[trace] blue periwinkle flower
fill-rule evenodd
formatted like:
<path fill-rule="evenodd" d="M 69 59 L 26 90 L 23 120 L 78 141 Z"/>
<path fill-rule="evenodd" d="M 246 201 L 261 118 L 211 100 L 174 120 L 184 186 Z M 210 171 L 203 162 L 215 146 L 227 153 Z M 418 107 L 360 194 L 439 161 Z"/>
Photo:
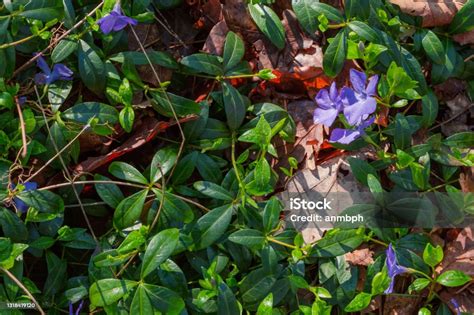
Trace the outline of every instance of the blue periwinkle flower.
<path fill-rule="evenodd" d="M 389 244 L 388 248 L 386 251 L 386 263 L 388 271 L 388 276 L 390 277 L 391 281 L 389 286 L 385 291 L 386 294 L 389 294 L 393 292 L 393 290 L 395 279 L 396 276 L 406 272 L 408 271 L 406 268 L 398 264 L 396 257 L 396 255 L 393 249 L 392 244 Z"/>
<path fill-rule="evenodd" d="M 123 14 L 120 4 L 117 2 L 112 11 L 107 15 L 99 20 L 97 23 L 104 34 L 108 34 L 113 31 L 117 32 L 123 29 L 128 25 L 137 25 L 137 20 L 129 17 Z"/>
<path fill-rule="evenodd" d="M 40 56 L 37 60 L 37 66 L 41 69 L 42 73 L 36 74 L 35 79 L 36 84 L 50 84 L 58 80 L 72 80 L 73 76 L 73 72 L 68 67 L 63 64 L 54 64 L 52 71 L 46 62 L 43 57 Z"/>
<path fill-rule="evenodd" d="M 81 311 L 84 302 L 82 299 L 78 307 L 74 313 L 73 305 L 70 301 L 69 303 L 69 315 L 79 315 L 80 313 L 80 309 Z"/>

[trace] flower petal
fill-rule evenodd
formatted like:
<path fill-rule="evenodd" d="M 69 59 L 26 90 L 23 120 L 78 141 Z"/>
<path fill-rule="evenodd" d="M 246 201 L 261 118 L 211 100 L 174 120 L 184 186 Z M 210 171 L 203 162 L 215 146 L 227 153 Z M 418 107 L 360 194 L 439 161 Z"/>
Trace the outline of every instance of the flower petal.
<path fill-rule="evenodd" d="M 357 97 L 357 94 L 352 89 L 348 87 L 344 87 L 341 91 L 341 100 L 344 106 L 348 106 L 352 105 L 356 103 L 361 100 Z"/>
<path fill-rule="evenodd" d="M 48 78 L 48 76 L 43 73 L 38 73 L 37 75 L 36 73 L 34 80 L 37 85 L 42 85 L 47 84 Z"/>
<path fill-rule="evenodd" d="M 358 71 L 354 69 L 350 69 L 350 80 L 355 91 L 359 93 L 365 93 L 366 87 L 365 89 L 366 80 L 367 78 L 365 73 L 363 72 Z"/>
<path fill-rule="evenodd" d="M 319 91 L 315 98 L 315 99 L 317 103 L 320 108 L 327 109 L 334 108 L 332 100 L 330 98 L 329 93 L 327 89 L 323 89 Z"/>
<path fill-rule="evenodd" d="M 314 123 L 317 124 L 322 124 L 328 127 L 329 127 L 333 124 L 339 113 L 339 110 L 332 108 L 325 109 L 321 108 L 317 108 L 314 112 L 314 117 L 313 115 Z"/>
<path fill-rule="evenodd" d="M 107 35 L 108 34 L 113 30 L 117 17 L 116 17 L 112 15 L 107 15 L 99 20 L 97 23 L 99 26 L 102 32 Z"/>
<path fill-rule="evenodd" d="M 45 60 L 41 55 L 36 61 L 37 63 L 37 65 L 41 70 L 43 72 L 47 75 L 48 75 L 52 72 L 51 71 L 48 65 Z"/>
<path fill-rule="evenodd" d="M 350 125 L 357 125 L 361 124 L 364 119 L 365 119 L 376 110 L 376 100 L 373 98 L 367 98 L 366 100 L 360 101 L 352 105 L 344 107 L 344 114 L 347 120 Z"/>
<path fill-rule="evenodd" d="M 337 89 L 336 84 L 337 83 L 333 82 L 330 87 L 329 95 L 330 99 L 334 102 L 337 102 L 338 100 L 338 93 Z"/>
<path fill-rule="evenodd" d="M 361 134 L 359 130 L 352 130 L 336 128 L 332 131 L 329 142 L 337 142 L 343 144 L 349 144 L 361 136 Z"/>
<path fill-rule="evenodd" d="M 377 84 L 379 79 L 378 75 L 373 75 L 369 80 L 369 82 L 366 89 L 366 94 L 370 96 L 375 96 L 377 93 Z"/>
<path fill-rule="evenodd" d="M 55 64 L 53 68 L 53 74 L 54 74 L 61 80 L 71 80 L 73 75 L 73 71 L 63 64 Z"/>
<path fill-rule="evenodd" d="M 117 32 L 123 29 L 128 25 L 129 25 L 129 18 L 125 16 L 121 16 L 117 18 L 115 23 L 113 27 L 113 30 Z"/>

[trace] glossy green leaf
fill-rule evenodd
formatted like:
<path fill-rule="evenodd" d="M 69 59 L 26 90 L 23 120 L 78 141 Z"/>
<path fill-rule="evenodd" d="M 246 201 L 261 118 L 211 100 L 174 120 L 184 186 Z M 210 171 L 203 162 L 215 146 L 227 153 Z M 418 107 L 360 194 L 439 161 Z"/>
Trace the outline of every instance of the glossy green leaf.
<path fill-rule="evenodd" d="M 86 42 L 83 40 L 79 40 L 78 59 L 79 74 L 86 87 L 92 91 L 97 94 L 102 94 L 105 87 L 106 81 L 106 74 L 105 67 L 104 63 L 97 52 Z"/>
<path fill-rule="evenodd" d="M 245 46 L 243 41 L 235 32 L 229 31 L 226 36 L 224 47 L 223 57 L 224 65 L 224 70 L 228 70 L 236 66 L 242 59 L 244 55 L 245 51 Z"/>
<path fill-rule="evenodd" d="M 62 115 L 65 119 L 69 119 L 83 124 L 87 124 L 93 118 L 97 118 L 100 123 L 104 123 L 115 124 L 118 120 L 118 111 L 113 107 L 109 105 L 101 103 L 95 102 L 86 102 L 77 104 L 63 112 Z"/>
<path fill-rule="evenodd" d="M 425 248 L 423 252 L 423 258 L 424 262 L 428 264 L 429 266 L 434 267 L 440 263 L 443 259 L 444 255 L 442 247 L 438 245 L 435 247 L 429 243 L 428 243 Z"/>
<path fill-rule="evenodd" d="M 146 185 L 148 182 L 146 178 L 134 167 L 128 163 L 115 161 L 110 164 L 109 168 L 109 172 L 113 175 L 118 178 L 126 181 L 133 182 Z"/>
<path fill-rule="evenodd" d="M 324 54 L 323 61 L 323 68 L 325 73 L 330 77 L 334 77 L 342 70 L 343 66 L 347 53 L 348 44 L 347 43 L 347 35 L 345 31 L 341 30 L 332 40 L 326 50 Z"/>
<path fill-rule="evenodd" d="M 194 188 L 203 194 L 209 197 L 220 200 L 229 201 L 233 201 L 234 197 L 226 190 L 219 185 L 215 184 L 211 182 L 201 181 L 199 181 L 194 183 Z"/>
<path fill-rule="evenodd" d="M 143 260 L 141 271 L 141 279 L 145 278 L 149 274 L 157 269 L 159 265 L 165 261 L 172 254 L 178 243 L 179 237 L 179 230 L 174 228 L 161 231 L 153 237 L 147 247 L 144 255 Z"/>
<path fill-rule="evenodd" d="M 282 23 L 276 13 L 269 7 L 265 5 L 259 4 L 253 4 L 249 3 L 248 6 L 249 11 L 252 18 L 257 25 L 261 32 L 280 50 L 284 48 L 285 44 L 285 31 Z"/>
<path fill-rule="evenodd" d="M 450 24 L 449 31 L 454 34 L 462 33 L 467 32 L 474 29 L 474 0 L 468 0 L 456 14 Z"/>
<path fill-rule="evenodd" d="M 124 196 L 120 189 L 116 184 L 110 183 L 94 183 L 96 191 L 102 200 L 108 205 L 112 208 L 116 208 L 120 202 L 120 201 L 124 199 Z M 106 177 L 99 174 L 95 174 L 93 178 L 97 181 L 112 181 Z"/>
<path fill-rule="evenodd" d="M 431 30 L 427 30 L 424 34 L 422 41 L 422 45 L 426 53 L 431 60 L 439 64 L 444 63 L 445 57 L 445 53 L 443 45 L 441 41 L 435 33 Z"/>
<path fill-rule="evenodd" d="M 235 243 L 243 245 L 249 247 L 261 247 L 265 242 L 265 235 L 261 232 L 257 230 L 251 229 L 242 229 L 231 234 L 228 238 L 231 241 Z"/>
<path fill-rule="evenodd" d="M 222 83 L 224 106 L 228 125 L 231 130 L 235 130 L 240 127 L 244 119 L 247 108 L 246 100 L 244 98 L 237 89 L 236 89 L 230 84 L 226 82 Z"/>
<path fill-rule="evenodd" d="M 59 63 L 64 60 L 77 50 L 78 46 L 78 43 L 72 40 L 68 39 L 64 39 L 59 42 L 53 50 L 51 56 L 53 62 L 55 63 Z"/>
<path fill-rule="evenodd" d="M 110 305 L 116 302 L 122 298 L 126 293 L 130 292 L 133 288 L 137 286 L 138 282 L 133 281 L 129 280 L 113 279 L 102 279 L 97 281 L 92 284 L 89 290 L 89 297 L 92 305 L 98 307 L 103 306 Z"/>
<path fill-rule="evenodd" d="M 131 226 L 139 219 L 142 212 L 143 208 L 148 192 L 147 190 L 142 190 L 122 200 L 117 207 L 114 213 L 113 222 L 116 229 L 120 230 Z"/>
<path fill-rule="evenodd" d="M 363 22 L 359 21 L 351 21 L 348 25 L 351 30 L 355 32 L 363 39 L 367 41 L 375 43 L 379 41 L 379 36 L 377 32 L 371 27 L 367 24 Z M 350 1 L 355 3 L 357 1 Z"/>
<path fill-rule="evenodd" d="M 151 165 L 150 176 L 151 182 L 155 183 L 157 182 L 172 169 L 175 164 L 177 160 L 177 156 L 178 152 L 177 148 L 172 146 L 168 146 L 161 149 L 156 152 L 152 160 Z"/>
<path fill-rule="evenodd" d="M 217 309 L 218 307 L 217 315 L 240 315 L 240 311 L 238 303 L 236 298 L 234 294 L 230 288 L 223 282 L 218 286 Z"/>
<path fill-rule="evenodd" d="M 461 286 L 472 280 L 472 278 L 463 272 L 458 270 L 450 270 L 445 272 L 444 271 L 441 275 L 440 274 L 436 280 L 438 283 L 448 287 L 454 287 Z"/>
<path fill-rule="evenodd" d="M 356 312 L 364 309 L 369 306 L 372 296 L 371 294 L 363 292 L 362 292 L 358 294 L 352 300 L 344 309 L 344 311 L 349 312 Z"/>
<path fill-rule="evenodd" d="M 182 64 L 198 72 L 204 73 L 217 76 L 223 75 L 223 67 L 219 60 L 217 56 L 215 56 L 208 54 L 200 53 L 195 54 L 184 57 L 181 61 L 181 65 Z"/>
<path fill-rule="evenodd" d="M 194 226 L 191 233 L 194 243 L 194 247 L 197 249 L 202 249 L 207 247 L 211 245 L 216 241 L 223 235 L 227 228 L 232 218 L 233 206 L 225 205 L 226 206 L 219 207 L 212 210 L 201 217 L 199 219 Z"/>

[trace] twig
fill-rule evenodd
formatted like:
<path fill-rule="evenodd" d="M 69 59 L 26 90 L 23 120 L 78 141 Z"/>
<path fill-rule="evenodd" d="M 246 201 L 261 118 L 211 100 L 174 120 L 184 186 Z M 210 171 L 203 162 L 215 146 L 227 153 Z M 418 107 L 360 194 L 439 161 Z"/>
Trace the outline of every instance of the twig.
<path fill-rule="evenodd" d="M 6 274 L 10 279 L 18 285 L 31 300 L 35 305 L 37 309 L 40 313 L 41 315 L 45 315 L 46 314 L 37 301 L 27 288 L 22 284 L 22 282 L 17 279 L 14 274 L 13 274 L 8 270 L 2 267 L 0 267 L 0 270 Z"/>
<path fill-rule="evenodd" d="M 25 182 L 29 181 L 35 177 L 36 176 L 50 164 L 68 148 L 79 138 L 81 134 L 89 128 L 89 125 L 85 125 L 81 131 L 66 145 L 60 150 L 49 160 L 37 171 L 26 180 L 25 181 Z M 49 129 L 49 125 L 46 123 L 47 128 Z M 53 141 L 54 143 L 54 138 Z"/>
<path fill-rule="evenodd" d="M 444 125 L 457 118 L 463 114 L 467 111 L 474 107 L 474 103 L 472 104 L 463 110 L 452 117 L 434 126 L 427 131 L 431 131 Z"/>
<path fill-rule="evenodd" d="M 27 144 L 26 131 L 25 124 L 22 112 L 21 107 L 19 100 L 17 96 L 15 96 L 15 100 L 16 106 L 18 113 L 20 121 L 20 126 L 22 137 L 22 153 L 21 155 L 23 158 L 26 157 L 27 153 Z"/>
<path fill-rule="evenodd" d="M 148 187 L 146 186 L 132 183 L 116 181 L 100 180 L 93 180 L 87 181 L 74 181 L 56 184 L 39 188 L 38 190 L 49 190 L 67 186 L 75 185 L 96 184 L 114 184 L 118 185 L 134 187 L 143 189 Z"/>
<path fill-rule="evenodd" d="M 81 25 L 91 16 L 99 9 L 101 8 L 105 1 L 101 1 L 95 8 L 82 19 L 78 22 L 70 29 L 64 33 L 55 40 L 39 53 L 37 54 L 32 58 L 17 69 L 16 69 L 12 75 L 12 78 L 25 69 L 44 54 L 47 51 L 56 45 L 56 43 L 68 36 L 69 34 Z"/>
<path fill-rule="evenodd" d="M 464 62 L 466 62 L 470 61 L 474 59 L 474 54 L 471 55 L 464 60 Z"/>

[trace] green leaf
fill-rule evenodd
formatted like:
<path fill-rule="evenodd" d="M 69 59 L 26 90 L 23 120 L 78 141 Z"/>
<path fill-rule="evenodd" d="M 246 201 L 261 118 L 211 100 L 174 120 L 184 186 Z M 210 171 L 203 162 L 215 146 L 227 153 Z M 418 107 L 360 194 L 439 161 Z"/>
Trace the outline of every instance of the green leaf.
<path fill-rule="evenodd" d="M 385 271 L 381 271 L 376 274 L 372 280 L 371 287 L 371 294 L 374 295 L 382 294 L 385 290 L 389 287 L 391 279 L 388 276 L 387 272 Z"/>
<path fill-rule="evenodd" d="M 276 281 L 276 276 L 273 274 L 268 274 L 264 272 L 261 267 L 252 271 L 244 278 L 240 284 L 240 291 L 243 303 L 254 303 L 262 301 L 268 294 Z"/>
<path fill-rule="evenodd" d="M 183 183 L 191 176 L 195 169 L 196 165 L 196 157 L 197 155 L 195 151 L 194 151 L 182 157 L 179 161 L 172 176 L 172 181 L 174 185 L 182 184 Z"/>
<path fill-rule="evenodd" d="M 43 22 L 48 22 L 54 19 L 60 19 L 62 15 L 62 11 L 57 8 L 47 7 L 42 8 L 27 9 L 24 11 L 19 13 L 20 16 L 27 18 L 39 20 Z"/>
<path fill-rule="evenodd" d="M 353 18 L 358 18 L 364 20 L 370 17 L 371 9 L 370 0 L 345 0 L 344 2 L 344 6 L 345 14 L 348 19 Z M 371 41 L 373 40 L 368 40 Z"/>
<path fill-rule="evenodd" d="M 342 69 L 346 58 L 348 45 L 347 42 L 347 35 L 345 31 L 346 30 L 342 30 L 334 37 L 324 53 L 323 62 L 323 67 L 324 71 L 327 75 L 331 77 L 335 77 Z"/>
<path fill-rule="evenodd" d="M 463 6 L 456 14 L 450 24 L 449 31 L 454 34 L 462 33 L 467 32 L 474 29 L 474 0 L 468 0 Z"/>
<path fill-rule="evenodd" d="M 194 246 L 196 250 L 202 249 L 210 246 L 223 235 L 227 228 L 232 218 L 233 206 L 229 205 L 226 205 L 221 207 L 214 209 L 202 216 L 195 224 L 191 233 L 194 242 Z"/>
<path fill-rule="evenodd" d="M 222 174 L 220 170 L 221 166 L 212 158 L 208 155 L 203 153 L 197 153 L 196 151 L 195 158 L 195 165 L 198 171 L 201 176 L 205 181 L 209 181 L 215 183 L 220 183 L 222 179 Z"/>
<path fill-rule="evenodd" d="M 259 305 L 257 311 L 256 315 L 272 315 L 273 311 L 273 294 L 271 293 L 269 293 L 263 300 Z"/>
<path fill-rule="evenodd" d="M 50 297 L 54 295 L 59 292 L 61 292 L 67 278 L 67 261 L 61 259 L 51 252 L 46 252 L 46 260 L 48 271 L 48 276 L 44 284 L 44 288 L 43 293 L 45 296 Z"/>
<path fill-rule="evenodd" d="M 120 245 L 117 249 L 118 254 L 126 254 L 132 251 L 137 249 L 143 244 L 144 244 L 146 240 L 144 234 L 139 230 L 135 230 L 128 234 L 127 236 Z"/>
<path fill-rule="evenodd" d="M 474 147 L 474 132 L 461 132 L 450 136 L 444 140 L 443 139 L 443 144 L 451 147 L 460 148 L 470 148 Z"/>
<path fill-rule="evenodd" d="M 124 197 L 120 189 L 116 184 L 110 183 L 111 184 L 105 183 L 97 183 L 93 185 L 95 185 L 95 189 L 98 194 L 103 201 L 112 208 L 115 209 Z M 110 181 L 110 179 L 106 177 L 99 174 L 95 174 L 93 178 L 97 181 Z"/>
<path fill-rule="evenodd" d="M 109 60 L 120 63 L 124 63 L 127 58 L 135 65 L 149 65 L 149 60 L 148 62 L 147 55 L 150 60 L 152 64 L 156 64 L 166 68 L 174 69 L 178 69 L 179 65 L 173 57 L 169 53 L 161 51 L 146 50 L 146 56 L 143 52 L 135 51 L 128 51 L 120 52 L 110 57 Z"/>
<path fill-rule="evenodd" d="M 394 142 L 397 148 L 400 149 L 404 149 L 410 146 L 411 142 L 411 136 L 413 131 L 410 127 L 409 123 L 403 114 L 399 113 L 398 113 L 395 118 L 395 133 Z"/>
<path fill-rule="evenodd" d="M 246 101 L 239 91 L 230 84 L 226 82 L 223 82 L 222 85 L 224 105 L 228 125 L 231 130 L 235 130 L 239 128 L 244 120 L 247 107 Z"/>
<path fill-rule="evenodd" d="M 136 168 L 131 165 L 124 162 L 120 162 L 114 161 L 110 165 L 108 170 L 111 174 L 120 179 L 141 184 L 147 185 L 148 181 Z"/>
<path fill-rule="evenodd" d="M 352 300 L 344 309 L 344 311 L 349 312 L 356 312 L 364 309 L 368 307 L 371 301 L 372 297 L 372 295 L 368 293 L 362 292 L 358 294 Z"/>
<path fill-rule="evenodd" d="M 89 296 L 92 306 L 98 307 L 110 305 L 116 302 L 121 299 L 124 295 L 132 290 L 139 283 L 134 281 L 129 280 L 111 279 L 102 279 L 97 281 L 92 284 L 89 290 Z"/>
<path fill-rule="evenodd" d="M 443 45 L 441 41 L 438 37 L 434 32 L 430 30 L 426 30 L 422 39 L 422 45 L 426 53 L 430 59 L 434 62 L 439 64 L 443 64 L 445 60 L 445 53 Z"/>
<path fill-rule="evenodd" d="M 149 284 L 141 284 L 137 289 L 133 298 L 131 308 L 131 314 L 141 314 L 145 315 L 152 314 L 179 314 L 184 308 L 184 302 L 178 294 L 167 288 Z"/>
<path fill-rule="evenodd" d="M 97 94 L 101 94 L 105 88 L 106 82 L 106 75 L 105 66 L 103 62 L 98 54 L 88 43 L 83 40 L 79 40 L 78 59 L 79 74 L 86 87 L 92 91 Z"/>
<path fill-rule="evenodd" d="M 359 21 L 351 21 L 348 25 L 351 30 L 355 32 L 363 39 L 367 41 L 375 43 L 379 41 L 379 36 L 377 32 L 368 25 L 366 23 Z M 353 2 L 357 2 L 355 1 L 350 1 Z"/>
<path fill-rule="evenodd" d="M 246 185 L 246 190 L 252 195 L 258 196 L 262 196 L 269 193 L 273 191 L 273 187 L 270 183 L 271 177 L 271 168 L 268 162 L 265 158 L 261 158 L 256 164 L 253 174 L 254 179 Z"/>
<path fill-rule="evenodd" d="M 185 57 L 181 60 L 181 64 L 182 64 L 198 72 L 204 73 L 217 76 L 223 75 L 223 69 L 222 65 L 217 56 L 212 55 L 203 53 L 199 53 L 191 55 Z"/>
<path fill-rule="evenodd" d="M 260 247 L 264 244 L 266 239 L 264 234 L 261 232 L 257 230 L 251 229 L 242 229 L 231 234 L 228 238 L 231 241 L 235 243 L 249 247 Z"/>
<path fill-rule="evenodd" d="M 450 270 L 445 272 L 438 276 L 436 280 L 438 283 L 448 287 L 454 287 L 461 286 L 472 280 L 470 276 L 461 271 L 457 270 Z"/>
<path fill-rule="evenodd" d="M 64 211 L 64 203 L 61 197 L 54 193 L 50 191 L 46 190 L 33 190 L 31 191 L 23 191 L 16 196 L 29 206 L 41 212 L 48 213 L 59 213 Z"/>
<path fill-rule="evenodd" d="M 333 230 L 332 233 L 325 235 L 322 239 L 318 241 L 312 249 L 311 256 L 314 257 L 334 257 L 342 255 L 353 250 L 359 246 L 363 242 L 364 238 L 362 230 L 349 229 L 347 230 Z"/>
<path fill-rule="evenodd" d="M 238 139 L 240 141 L 254 143 L 262 147 L 263 147 L 271 143 L 270 142 L 272 137 L 272 129 L 270 125 L 266 120 L 264 115 L 260 115 L 260 117 L 258 120 L 257 125 L 253 128 L 244 132 Z"/>
<path fill-rule="evenodd" d="M 431 283 L 429 279 L 423 278 L 417 278 L 419 279 L 415 279 L 410 285 L 408 289 L 410 294 L 411 294 L 412 291 L 419 292 L 425 288 Z"/>
<path fill-rule="evenodd" d="M 170 117 L 174 118 L 173 109 L 178 117 L 181 117 L 193 114 L 198 114 L 200 111 L 200 105 L 192 100 L 171 93 L 159 92 L 151 92 L 153 100 L 152 104 L 155 110 L 166 117 Z"/>
<path fill-rule="evenodd" d="M 436 315 L 452 315 L 451 311 L 450 310 L 448 305 L 443 303 L 444 304 L 441 304 L 437 311 Z"/>
<path fill-rule="evenodd" d="M 221 186 L 213 183 L 212 182 L 202 181 L 198 181 L 193 184 L 193 187 L 200 192 L 206 196 L 220 200 L 229 201 L 233 201 L 234 197 L 225 189 Z"/>
<path fill-rule="evenodd" d="M 443 259 L 444 255 L 442 247 L 438 245 L 435 247 L 429 243 L 427 243 L 423 253 L 423 258 L 424 262 L 428 264 L 429 266 L 434 267 L 440 263 Z"/>
<path fill-rule="evenodd" d="M 3 261 L 8 259 L 9 258 L 12 251 L 12 244 L 10 239 L 4 237 L 0 237 L 0 261 Z"/>
<path fill-rule="evenodd" d="M 367 176 L 370 174 L 378 178 L 377 172 L 376 171 L 368 162 L 361 159 L 350 157 L 348 160 L 349 163 L 352 171 L 357 180 L 366 186 L 367 186 Z"/>
<path fill-rule="evenodd" d="M 28 231 L 24 222 L 13 212 L 7 209 L 0 207 L 0 225 L 2 229 L 4 236 L 10 239 L 15 242 L 19 242 L 26 239 L 28 236 Z"/>
<path fill-rule="evenodd" d="M 171 254 L 172 254 L 178 243 L 179 237 L 179 230 L 175 228 L 171 228 L 160 232 L 153 237 L 147 247 L 144 255 L 143 260 L 141 271 L 141 277 L 142 279 L 152 272 L 157 269 L 159 265 L 168 259 Z"/>
<path fill-rule="evenodd" d="M 297 17 L 298 21 L 308 33 L 313 34 L 318 30 L 319 23 L 318 18 L 319 16 L 323 15 L 329 20 L 335 22 L 340 23 L 344 22 L 344 18 L 338 10 L 331 6 L 317 1 L 309 0 L 292 0 L 292 6 L 295 13 Z"/>
<path fill-rule="evenodd" d="M 431 311 L 428 308 L 424 307 L 420 309 L 419 310 L 417 314 L 420 315 L 431 315 Z"/>
<path fill-rule="evenodd" d="M 93 118 L 97 118 L 100 123 L 104 123 L 115 124 L 118 120 L 118 111 L 113 107 L 109 105 L 101 103 L 95 102 L 83 102 L 75 105 L 62 113 L 63 118 L 69 119 L 83 124 L 87 124 Z"/>
<path fill-rule="evenodd" d="M 273 197 L 266 203 L 263 213 L 263 222 L 264 230 L 267 234 L 269 232 L 276 227 L 279 221 L 280 213 L 282 210 L 282 206 L 280 202 L 277 198 Z"/>
<path fill-rule="evenodd" d="M 426 95 L 422 97 L 422 117 L 423 117 L 421 122 L 424 128 L 425 127 L 426 128 L 432 125 L 436 120 L 438 114 L 438 110 L 439 106 L 437 97 L 430 89 Z"/>
<path fill-rule="evenodd" d="M 68 39 L 62 39 L 56 46 L 53 50 L 52 53 L 51 58 L 54 64 L 55 63 L 59 63 L 71 55 L 78 47 L 78 43 L 72 40 Z"/>
<path fill-rule="evenodd" d="M 223 282 L 218 286 L 217 309 L 217 315 L 240 315 L 240 309 L 236 298 L 234 294 L 230 288 Z"/>
<path fill-rule="evenodd" d="M 224 65 L 224 70 L 228 70 L 234 67 L 239 64 L 243 57 L 245 52 L 245 46 L 243 40 L 235 33 L 230 30 L 227 34 L 225 42 L 223 55 Z"/>
<path fill-rule="evenodd" d="M 142 190 L 122 200 L 117 207 L 114 213 L 113 221 L 115 229 L 121 230 L 131 226 L 139 219 L 142 212 L 143 208 L 148 192 L 148 190 Z"/>
<path fill-rule="evenodd" d="M 48 99 L 51 105 L 53 113 L 56 113 L 62 104 L 65 102 L 71 91 L 73 86 L 72 81 L 61 80 L 52 83 L 48 87 Z"/>
<path fill-rule="evenodd" d="M 284 48 L 285 44 L 285 31 L 282 23 L 276 13 L 269 7 L 265 5 L 259 4 L 253 4 L 249 3 L 248 6 L 249 11 L 252 18 L 258 27 L 273 44 L 280 50 Z"/>
<path fill-rule="evenodd" d="M 125 131 L 129 133 L 132 131 L 134 119 L 135 119 L 135 113 L 132 107 L 128 106 L 126 106 L 120 111 L 119 116 L 119 120 L 120 124 Z"/>
<path fill-rule="evenodd" d="M 151 164 L 150 177 L 152 184 L 157 182 L 172 169 L 176 162 L 178 157 L 178 150 L 174 147 L 168 146 L 161 149 L 156 152 L 153 158 Z"/>

